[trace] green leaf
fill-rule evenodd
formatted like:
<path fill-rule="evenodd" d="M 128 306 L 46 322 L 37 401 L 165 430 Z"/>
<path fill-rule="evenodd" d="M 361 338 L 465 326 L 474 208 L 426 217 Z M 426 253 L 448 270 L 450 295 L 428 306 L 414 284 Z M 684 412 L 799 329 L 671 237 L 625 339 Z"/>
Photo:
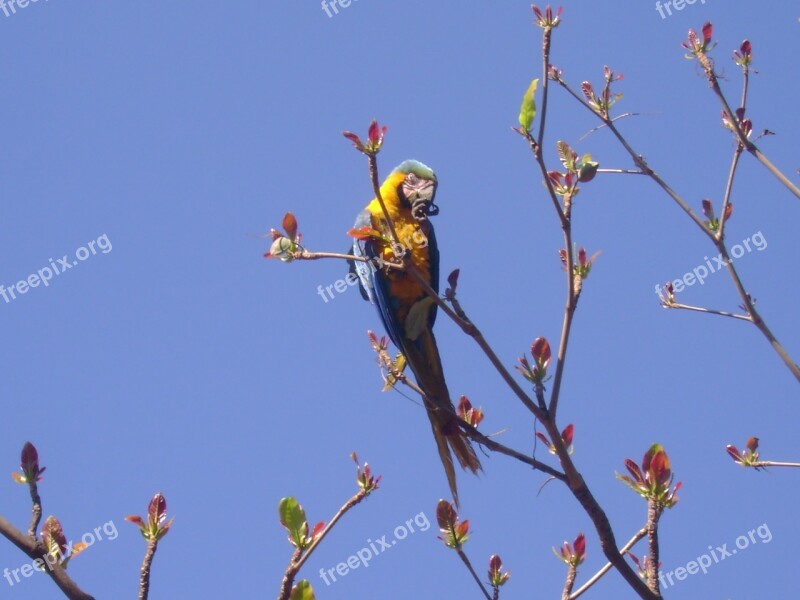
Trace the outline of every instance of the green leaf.
<path fill-rule="evenodd" d="M 434 306 L 435 302 L 431 297 L 428 296 L 416 302 L 410 309 L 405 321 L 406 337 L 414 342 L 428 326 L 430 310 Z"/>
<path fill-rule="evenodd" d="M 315 600 L 315 596 L 311 584 L 306 580 L 300 580 L 292 589 L 290 596 L 290 600 Z"/>
<path fill-rule="evenodd" d="M 290 541 L 297 547 L 303 547 L 308 529 L 305 513 L 302 507 L 294 497 L 287 497 L 280 500 L 279 507 L 280 522 L 289 532 Z"/>
<path fill-rule="evenodd" d="M 521 106 L 519 116 L 519 122 L 524 131 L 529 131 L 536 114 L 535 94 L 538 86 L 539 78 L 533 80 L 524 95 Z"/>

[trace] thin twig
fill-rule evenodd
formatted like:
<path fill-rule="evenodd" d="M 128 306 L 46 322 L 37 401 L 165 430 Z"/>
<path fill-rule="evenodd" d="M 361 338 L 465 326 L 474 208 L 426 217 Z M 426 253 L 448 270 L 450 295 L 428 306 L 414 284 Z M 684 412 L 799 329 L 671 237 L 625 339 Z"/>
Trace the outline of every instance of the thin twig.
<path fill-rule="evenodd" d="M 596 173 L 617 174 L 646 175 L 646 173 L 640 170 L 636 169 L 612 169 L 608 168 L 606 169 L 602 168 L 598 168 Z"/>
<path fill-rule="evenodd" d="M 737 271 L 729 255 L 724 243 L 720 241 L 716 245 L 727 265 L 727 268 L 739 295 L 743 302 L 743 307 L 747 312 L 751 318 L 754 324 L 768 340 L 770 344 L 799 382 L 800 382 L 800 367 L 795 363 L 787 352 L 771 331 L 755 307 L 755 303 L 751 297 L 746 291 Z"/>
<path fill-rule="evenodd" d="M 728 220 L 727 216 L 727 212 L 730 202 L 735 174 L 743 149 L 742 145 L 738 143 L 733 155 L 725 192 L 721 212 L 719 219 L 719 228 L 716 236 L 718 241 L 724 240 L 724 229 Z"/>
<path fill-rule="evenodd" d="M 402 246 L 400 239 L 397 233 L 392 220 L 381 193 L 381 188 L 378 175 L 377 158 L 376 154 L 372 153 L 367 155 L 369 165 L 370 177 L 373 187 L 374 194 L 380 205 L 386 222 L 390 232 L 393 241 L 397 244 Z"/>
<path fill-rule="evenodd" d="M 541 380 L 537 380 L 534 385 L 534 390 L 537 400 L 539 406 L 541 410 L 545 412 L 548 410 L 545 398 L 545 390 L 543 382 Z"/>
<path fill-rule="evenodd" d="M 539 130 L 537 138 L 537 146 L 541 149 L 543 145 L 546 121 L 546 117 L 548 104 L 549 76 L 548 77 L 552 27 L 546 25 L 543 29 L 542 46 L 542 97 L 540 111 L 540 117 Z"/>
<path fill-rule="evenodd" d="M 763 166 L 796 196 L 800 199 L 800 188 L 790 181 L 753 143 L 750 143 L 747 148 L 748 151 L 756 157 Z"/>
<path fill-rule="evenodd" d="M 743 61 L 742 65 L 743 75 L 743 83 L 741 99 L 740 106 L 745 109 L 747 105 L 747 99 L 749 84 L 749 77 L 750 67 L 748 61 Z"/>
<path fill-rule="evenodd" d="M 371 259 L 367 257 L 343 253 L 329 252 L 313 252 L 301 247 L 298 251 L 292 254 L 292 258 L 300 260 L 313 260 L 330 258 L 351 261 L 366 262 L 370 262 Z"/>
<path fill-rule="evenodd" d="M 327 524 L 324 528 L 314 539 L 305 551 L 300 548 L 296 549 L 285 572 L 281 586 L 281 591 L 277 600 L 287 600 L 290 596 L 295 577 L 307 560 L 329 532 L 344 515 L 347 512 L 361 502 L 370 493 L 362 489 L 347 501 L 342 506 Z"/>
<path fill-rule="evenodd" d="M 524 132 L 523 136 L 527 140 L 538 165 L 552 204 L 558 216 L 561 227 L 568 226 L 568 222 L 552 183 L 548 175 L 546 165 L 541 154 L 541 147 L 533 138 L 529 132 Z"/>
<path fill-rule="evenodd" d="M 561 600 L 569 600 L 572 592 L 577 574 L 577 566 L 570 563 L 568 566 L 568 570 L 566 578 L 564 587 L 562 591 Z"/>
<path fill-rule="evenodd" d="M 648 519 L 646 527 L 648 536 L 648 554 L 647 577 L 647 583 L 651 591 L 660 598 L 661 598 L 659 576 L 659 555 L 658 525 L 663 509 L 657 500 L 650 498 L 648 500 Z"/>
<path fill-rule="evenodd" d="M 362 489 L 352 497 L 341 507 L 330 521 L 310 545 L 300 560 L 297 564 L 297 569 L 301 568 L 306 561 L 327 535 L 333 527 L 344 515 L 347 512 L 361 502 L 370 493 Z"/>
<path fill-rule="evenodd" d="M 756 461 L 745 466 L 754 467 L 800 467 L 800 463 L 792 462 L 786 462 L 764 461 Z"/>
<path fill-rule="evenodd" d="M 456 549 L 458 555 L 462 560 L 466 566 L 483 593 L 487 600 L 492 600 L 492 597 L 489 593 L 485 587 L 477 574 L 468 558 L 461 548 Z"/>
<path fill-rule="evenodd" d="M 400 262 L 389 261 L 379 257 L 371 258 L 343 253 L 329 252 L 313 252 L 304 248 L 300 248 L 289 256 L 294 260 L 308 260 L 331 259 L 340 259 L 348 261 L 352 261 L 370 263 L 375 263 L 377 267 L 387 266 L 399 270 L 405 270 L 405 264 Z"/>
<path fill-rule="evenodd" d="M 670 303 L 668 304 L 662 304 L 662 308 L 673 309 L 681 309 L 699 312 L 733 318 L 743 320 L 748 322 L 752 322 L 752 318 L 748 315 L 744 315 L 717 310 L 677 303 Z"/>
<path fill-rule="evenodd" d="M 278 600 L 288 600 L 291 594 L 292 587 L 298 571 L 294 566 L 302 557 L 303 552 L 302 548 L 297 547 L 294 551 L 291 558 L 282 580 Z"/>
<path fill-rule="evenodd" d="M 566 248 L 567 292 L 567 296 L 562 323 L 562 329 L 557 356 L 556 367 L 550 399 L 549 412 L 552 419 L 556 417 L 560 395 L 562 379 L 566 362 L 566 356 L 570 332 L 577 304 L 578 296 L 575 285 L 576 277 L 573 272 L 574 268 L 573 262 L 571 229 L 568 225 L 563 231 Z"/>
<path fill-rule="evenodd" d="M 747 136 L 742 129 L 735 113 L 731 108 L 725 96 L 722 91 L 713 68 L 713 63 L 704 51 L 698 51 L 696 55 L 703 68 L 710 87 L 720 102 L 726 117 L 731 125 L 738 140 L 750 154 L 751 154 L 797 197 L 800 198 L 800 188 L 790 181 L 759 149 Z"/>
<path fill-rule="evenodd" d="M 570 595 L 569 600 L 575 600 L 587 591 L 609 571 L 613 565 L 609 562 L 604 566 L 584 584 Z M 647 528 L 643 526 L 619 551 L 621 555 L 625 554 L 637 543 L 647 535 Z"/>
<path fill-rule="evenodd" d="M 739 161 L 744 148 L 743 144 L 738 139 L 734 152 L 728 178 L 719 221 L 719 228 L 717 235 L 717 240 L 724 240 L 724 228 L 727 221 L 727 209 L 729 205 L 731 196 L 734 178 Z M 748 86 L 749 80 L 749 65 L 744 61 L 743 68 L 743 81 L 741 101 L 740 107 L 746 110 Z"/>
<path fill-rule="evenodd" d="M 481 433 L 468 424 L 462 421 L 459 424 L 467 436 L 477 443 L 484 446 L 490 450 L 516 459 L 531 466 L 536 470 L 543 472 L 560 481 L 565 482 L 566 478 L 563 473 L 546 464 L 534 458 L 512 449 L 495 441 L 489 437 Z"/>
<path fill-rule="evenodd" d="M 32 502 L 32 515 L 28 531 L 28 536 L 34 540 L 37 540 L 37 530 L 41 520 L 42 512 L 41 500 L 38 489 L 36 477 L 32 477 L 28 482 L 29 489 Z"/>
<path fill-rule="evenodd" d="M 140 581 L 139 600 L 147 600 L 149 593 L 151 569 L 153 559 L 157 549 L 158 541 L 154 536 L 148 543 L 147 548 L 140 571 Z"/>
<path fill-rule="evenodd" d="M 605 127 L 606 126 L 604 123 L 600 125 L 593 128 L 579 138 L 578 141 L 582 141 L 588 137 L 588 136 Z M 617 116 L 612 119 L 612 121 L 616 121 L 627 117 L 634 116 L 642 116 L 644 113 L 627 112 Z M 603 170 L 598 169 L 598 173 Z"/>

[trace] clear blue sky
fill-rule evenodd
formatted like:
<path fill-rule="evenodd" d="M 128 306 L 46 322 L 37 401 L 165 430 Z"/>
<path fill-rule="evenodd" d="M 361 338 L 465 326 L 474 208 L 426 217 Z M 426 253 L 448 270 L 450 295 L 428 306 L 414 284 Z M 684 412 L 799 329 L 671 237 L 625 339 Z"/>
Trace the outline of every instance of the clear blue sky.
<path fill-rule="evenodd" d="M 275 596 L 290 550 L 275 510 L 281 496 L 296 495 L 313 521 L 326 520 L 355 489 L 353 449 L 383 475 L 382 490 L 344 519 L 305 568 L 321 599 L 479 597 L 460 561 L 436 540 L 436 525 L 414 534 L 327 587 L 318 575 L 410 519 L 434 522 L 434 504 L 448 492 L 423 410 L 397 394 L 383 394 L 365 330 L 380 328 L 377 313 L 352 288 L 325 304 L 315 290 L 344 276 L 345 264 L 333 261 L 286 265 L 261 258 L 269 243 L 256 237 L 293 210 L 310 249 L 343 251 L 354 216 L 371 197 L 365 162 L 339 134 L 344 129 L 362 132 L 373 117 L 389 125 L 381 172 L 410 157 L 432 165 L 440 179 L 436 225 L 444 274 L 460 266 L 462 303 L 508 366 L 541 334 L 557 341 L 565 291 L 557 255 L 561 234 L 525 143 L 512 133 L 523 91 L 540 70 L 540 35 L 527 2 L 356 1 L 330 18 L 316 1 L 159 2 L 150 4 L 41 0 L 0 19 L 2 133 L 0 145 L 0 281 L 6 288 L 94 241 L 97 250 L 66 272 L 0 306 L 2 384 L 1 473 L 14 470 L 24 441 L 36 443 L 47 471 L 41 488 L 45 514 L 56 514 L 72 539 L 112 520 L 120 534 L 94 546 L 69 567 L 75 579 L 98 598 L 133 597 L 145 543 L 123 516 L 143 513 L 152 494 L 162 490 L 177 521 L 156 555 L 151 599 L 210 598 Z M 638 460 L 654 440 L 665 444 L 683 488 L 680 503 L 662 519 L 663 567 L 673 569 L 766 523 L 772 536 L 665 590 L 667 598 L 790 598 L 786 577 L 800 532 L 794 505 L 800 486 L 793 471 L 746 472 L 733 466 L 723 447 L 757 434 L 766 459 L 796 460 L 797 384 L 757 331 L 742 322 L 660 310 L 653 286 L 702 265 L 714 249 L 668 199 L 643 177 L 604 176 L 586 186 L 576 201 L 575 236 L 580 245 L 603 252 L 581 296 L 561 404 L 561 424 L 576 423 L 575 459 L 623 541 L 645 522 L 645 503 L 613 478 L 627 456 Z M 799 16 L 792 2 L 775 3 L 765 12 L 742 0 L 701 0 L 662 20 L 653 2 L 567 3 L 552 58 L 575 86 L 587 78 L 599 85 L 604 63 L 625 74 L 619 110 L 643 113 L 620 124 L 632 143 L 695 208 L 704 196 L 720 202 L 733 146 L 702 75 L 679 46 L 688 28 L 714 21 L 718 63 L 733 102 L 739 96 L 739 76 L 728 56 L 748 36 L 757 59 L 748 106 L 756 131 L 775 130 L 762 149 L 795 180 L 800 123 L 795 117 Z M 604 563 L 590 523 L 563 486 L 542 484 L 543 477 L 501 456 L 490 456 L 481 478 L 459 477 L 463 508 L 475 531 L 467 550 L 484 575 L 488 555 L 498 552 L 513 574 L 503 598 L 557 597 L 565 571 L 549 549 L 585 530 L 589 555 L 578 582 Z M 798 202 L 747 155 L 736 180 L 729 239 L 735 243 L 761 231 L 768 247 L 741 257 L 741 274 L 774 331 L 797 360 L 800 353 L 795 270 Z M 526 452 L 531 448 L 533 423 L 473 343 L 441 315 L 436 329 L 452 394 L 468 394 L 488 415 L 481 429 Z M 578 139 L 597 123 L 558 89 L 552 96 L 547 148 L 554 169 L 554 141 L 564 139 L 608 168 L 632 166 L 607 133 Z M 738 303 L 727 273 L 718 273 L 681 295 L 689 303 L 734 310 Z M 24 528 L 30 513 L 28 493 L 6 477 L 0 489 L 3 516 Z M 50 581 L 38 575 L 11 586 L 0 578 L 0 597 L 23 600 L 60 597 Z M 610 573 L 590 598 L 631 597 L 619 576 Z M 0 569 L 21 567 L 25 557 L 8 543 L 0 543 Z"/>

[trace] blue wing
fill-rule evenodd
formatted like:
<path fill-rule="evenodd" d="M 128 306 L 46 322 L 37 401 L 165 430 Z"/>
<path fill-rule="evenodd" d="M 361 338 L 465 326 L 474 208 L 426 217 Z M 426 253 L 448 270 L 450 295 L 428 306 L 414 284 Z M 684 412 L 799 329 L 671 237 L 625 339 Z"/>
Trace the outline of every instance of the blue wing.
<path fill-rule="evenodd" d="M 350 272 L 357 274 L 359 281 L 359 286 L 362 297 L 373 304 L 377 303 L 374 291 L 374 269 L 373 262 L 367 263 L 360 261 L 350 261 Z M 355 239 L 349 253 L 357 257 L 375 259 L 375 254 L 374 245 L 372 242 Z M 358 215 L 354 224 L 354 228 L 359 229 L 363 227 L 373 228 L 370 212 L 365 209 Z"/>
<path fill-rule="evenodd" d="M 356 261 L 351 262 L 351 271 L 354 269 L 359 278 L 362 296 L 376 306 L 380 317 L 386 331 L 397 348 L 402 348 L 401 341 L 403 337 L 403 327 L 395 315 L 396 304 L 392 298 L 389 290 L 390 282 L 382 270 L 376 246 L 373 240 L 363 240 L 355 239 L 353 245 L 352 252 L 354 256 L 368 258 L 370 262 Z M 374 228 L 370 212 L 365 209 L 358 216 L 353 226 L 357 229 L 365 226 Z"/>
<path fill-rule="evenodd" d="M 423 227 L 424 232 L 427 236 L 430 265 L 430 276 L 431 278 L 430 285 L 435 292 L 439 295 L 439 262 L 440 258 L 434 229 L 431 221 L 426 221 L 428 228 Z M 431 310 L 429 320 L 431 329 L 435 322 L 438 306 L 434 305 Z"/>

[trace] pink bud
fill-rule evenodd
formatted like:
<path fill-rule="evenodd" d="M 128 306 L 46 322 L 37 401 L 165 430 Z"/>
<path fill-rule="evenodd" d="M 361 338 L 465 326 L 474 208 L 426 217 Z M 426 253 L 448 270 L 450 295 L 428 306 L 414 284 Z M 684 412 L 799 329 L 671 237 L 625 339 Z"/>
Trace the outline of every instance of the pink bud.
<path fill-rule="evenodd" d="M 703 26 L 702 31 L 704 39 L 704 45 L 707 46 L 711 41 L 712 36 L 713 32 L 713 27 L 710 22 L 706 22 Z"/>

